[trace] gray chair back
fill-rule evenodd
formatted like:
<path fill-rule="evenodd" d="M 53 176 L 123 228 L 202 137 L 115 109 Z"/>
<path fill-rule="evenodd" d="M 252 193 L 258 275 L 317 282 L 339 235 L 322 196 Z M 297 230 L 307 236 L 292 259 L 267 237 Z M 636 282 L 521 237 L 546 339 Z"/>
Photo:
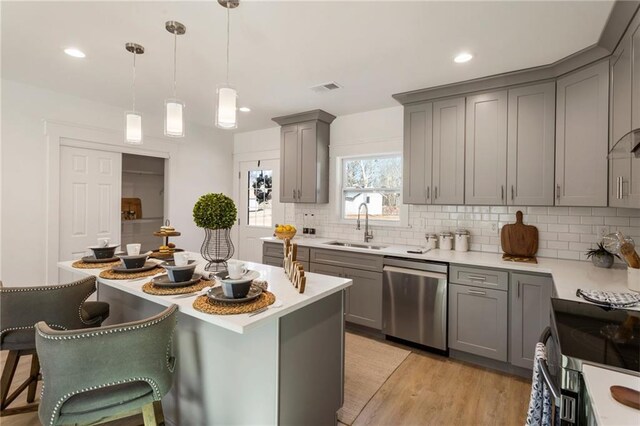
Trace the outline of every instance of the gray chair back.
<path fill-rule="evenodd" d="M 66 284 L 49 286 L 23 287 L 0 287 L 0 348 L 5 349 L 14 349 L 3 344 L 6 335 L 13 332 L 33 332 L 35 323 L 43 320 L 53 328 L 63 330 L 83 328 L 94 324 L 83 317 L 82 306 L 85 301 L 96 289 L 96 278 L 92 276 Z"/>
<path fill-rule="evenodd" d="M 65 331 L 52 330 L 45 322 L 36 323 L 36 346 L 41 365 L 44 383 L 39 415 L 41 422 L 46 425 L 55 425 L 65 402 L 73 396 L 85 392 L 122 384 L 140 381 L 148 383 L 153 391 L 154 400 L 159 401 L 171 388 L 175 363 L 172 348 L 172 336 L 175 328 L 178 309 L 177 305 L 173 305 L 162 312 L 148 319 L 122 324 L 85 330 Z"/>

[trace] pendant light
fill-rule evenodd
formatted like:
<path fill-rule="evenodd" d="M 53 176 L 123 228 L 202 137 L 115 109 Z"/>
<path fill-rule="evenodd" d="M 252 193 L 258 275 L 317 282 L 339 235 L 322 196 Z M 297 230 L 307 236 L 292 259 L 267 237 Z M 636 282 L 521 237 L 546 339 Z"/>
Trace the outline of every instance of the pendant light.
<path fill-rule="evenodd" d="M 173 92 L 173 98 L 165 99 L 165 121 L 164 132 L 165 136 L 174 137 L 184 137 L 184 119 L 183 112 L 185 104 L 176 98 L 176 79 L 177 57 L 177 36 L 185 34 L 186 28 L 182 23 L 175 21 L 167 21 L 165 25 L 166 30 L 174 35 Z"/>
<path fill-rule="evenodd" d="M 224 129 L 232 129 L 237 128 L 237 111 L 236 107 L 237 93 L 235 89 L 229 85 L 229 51 L 230 29 L 230 10 L 239 6 L 239 0 L 218 0 L 219 4 L 227 9 L 227 40 L 226 63 L 226 84 L 217 86 L 216 118 L 215 123 L 217 127 Z"/>
<path fill-rule="evenodd" d="M 133 54 L 133 75 L 132 96 L 133 100 L 132 105 L 132 110 L 125 112 L 125 142 L 134 145 L 139 145 L 143 143 L 142 122 L 142 117 L 140 113 L 136 111 L 135 104 L 135 93 L 136 71 L 136 56 L 144 53 L 144 47 L 135 43 L 127 43 L 125 46 L 127 51 Z"/>

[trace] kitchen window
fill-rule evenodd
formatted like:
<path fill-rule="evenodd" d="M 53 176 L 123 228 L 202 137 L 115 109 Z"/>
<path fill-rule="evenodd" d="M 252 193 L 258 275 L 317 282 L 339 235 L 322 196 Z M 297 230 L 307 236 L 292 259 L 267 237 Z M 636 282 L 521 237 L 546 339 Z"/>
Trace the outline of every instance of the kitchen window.
<path fill-rule="evenodd" d="M 400 153 L 374 156 L 352 157 L 342 159 L 341 216 L 343 220 L 355 220 L 358 215 L 358 209 L 362 202 L 367 203 L 370 220 L 391 224 L 400 225 L 403 214 L 404 207 L 402 203 L 402 158 Z"/>

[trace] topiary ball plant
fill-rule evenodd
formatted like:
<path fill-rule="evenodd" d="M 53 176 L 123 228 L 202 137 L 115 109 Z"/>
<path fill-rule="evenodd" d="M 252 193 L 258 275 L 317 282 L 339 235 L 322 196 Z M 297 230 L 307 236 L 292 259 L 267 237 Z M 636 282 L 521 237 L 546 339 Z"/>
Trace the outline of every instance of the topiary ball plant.
<path fill-rule="evenodd" d="M 232 227 L 236 220 L 237 216 L 237 209 L 233 200 L 222 193 L 210 193 L 201 196 L 193 207 L 193 218 L 195 223 L 198 227 L 215 230 L 216 229 L 227 229 Z"/>

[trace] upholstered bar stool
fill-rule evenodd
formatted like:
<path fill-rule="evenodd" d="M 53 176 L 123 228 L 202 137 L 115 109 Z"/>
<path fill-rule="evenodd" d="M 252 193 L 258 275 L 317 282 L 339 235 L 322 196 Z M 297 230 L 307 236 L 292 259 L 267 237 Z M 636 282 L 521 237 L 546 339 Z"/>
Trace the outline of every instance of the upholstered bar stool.
<path fill-rule="evenodd" d="M 172 387 L 175 359 L 172 354 L 172 336 L 176 325 L 177 305 L 172 305 L 161 313 L 145 320 L 87 330 L 63 331 L 54 330 L 43 322 L 36 323 L 36 347 L 40 358 L 44 384 L 39 413 L 40 422 L 48 426 L 74 424 L 97 424 L 137 414 L 142 412 L 145 425 L 156 425 L 164 422 L 160 400 Z"/>
<path fill-rule="evenodd" d="M 44 321 L 57 329 L 79 329 L 91 327 L 99 327 L 109 315 L 109 305 L 104 302 L 84 302 L 96 290 L 95 277 L 90 277 L 67 284 L 50 286 L 28 287 L 3 287 L 0 281 L 0 350 L 8 350 L 7 359 L 2 374 L 0 390 L 0 416 L 4 416 L 37 410 L 38 404 L 34 403 L 37 385 L 40 375 L 40 366 L 35 345 L 35 324 L 40 321 Z M 29 377 L 9 395 L 9 392 L 20 358 L 27 355 L 32 355 Z M 27 404 L 23 406 L 8 408 L 11 403 L 27 389 Z"/>

